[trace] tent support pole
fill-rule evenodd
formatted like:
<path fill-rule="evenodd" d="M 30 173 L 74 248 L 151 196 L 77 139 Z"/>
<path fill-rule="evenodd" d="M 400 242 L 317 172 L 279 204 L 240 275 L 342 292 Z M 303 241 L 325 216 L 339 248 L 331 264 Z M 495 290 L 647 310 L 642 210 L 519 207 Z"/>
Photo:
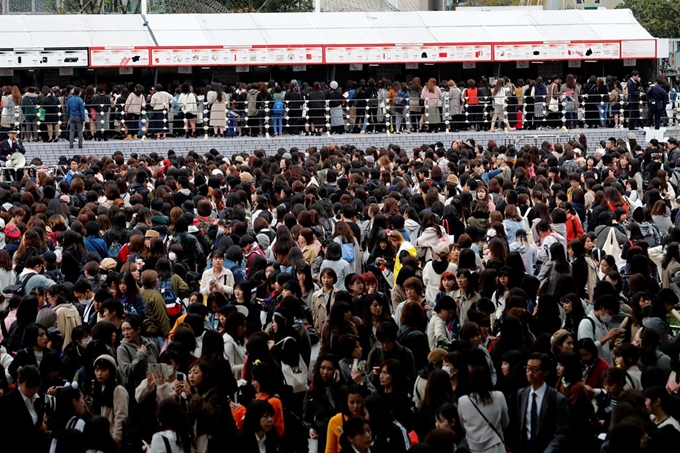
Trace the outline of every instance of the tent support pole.
<path fill-rule="evenodd" d="M 336 66 L 334 63 L 331 68 L 331 75 L 329 79 L 329 80 L 334 81 L 335 79 L 336 70 Z"/>
<path fill-rule="evenodd" d="M 158 82 L 158 68 L 155 68 L 154 73 L 154 87 Z"/>

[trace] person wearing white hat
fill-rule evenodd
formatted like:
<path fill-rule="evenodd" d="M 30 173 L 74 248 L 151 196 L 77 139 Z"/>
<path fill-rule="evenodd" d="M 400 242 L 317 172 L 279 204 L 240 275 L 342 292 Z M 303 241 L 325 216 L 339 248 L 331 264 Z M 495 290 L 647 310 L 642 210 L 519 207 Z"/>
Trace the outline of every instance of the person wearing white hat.
<path fill-rule="evenodd" d="M 128 417 L 129 396 L 127 390 L 121 385 L 117 383 L 118 368 L 115 360 L 111 355 L 103 354 L 98 357 L 94 363 L 94 372 L 95 378 L 93 397 L 93 414 L 102 416 L 108 420 L 110 424 L 110 434 L 119 446 L 123 443 L 123 426 Z"/>
<path fill-rule="evenodd" d="M 344 98 L 337 82 L 333 80 L 330 84 L 330 89 L 328 93 L 328 97 L 330 110 L 330 114 L 331 134 L 342 134 L 344 131 L 344 122 L 342 108 Z"/>

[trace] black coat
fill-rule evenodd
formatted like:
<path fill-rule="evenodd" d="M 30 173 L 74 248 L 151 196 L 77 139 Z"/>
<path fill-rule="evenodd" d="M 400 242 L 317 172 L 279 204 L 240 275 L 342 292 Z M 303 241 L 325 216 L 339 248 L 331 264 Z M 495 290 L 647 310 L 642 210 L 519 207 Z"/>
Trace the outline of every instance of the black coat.
<path fill-rule="evenodd" d="M 2 426 L 3 438 L 0 444 L 0 453 L 15 453 L 23 451 L 40 453 L 48 451 L 49 447 L 45 431 L 40 429 L 43 423 L 44 409 L 43 396 L 39 394 L 34 404 L 37 414 L 37 422 L 33 423 L 29 412 L 20 393 L 19 388 L 0 398 L 0 426 Z"/>
<path fill-rule="evenodd" d="M 233 450 L 240 453 L 260 453 L 255 433 L 247 433 L 241 430 L 236 437 Z M 275 428 L 273 429 L 266 435 L 265 444 L 265 449 L 266 453 L 277 453 L 280 440 Z"/>
<path fill-rule="evenodd" d="M 538 428 L 536 438 L 529 442 L 526 437 L 526 414 L 532 387 L 526 387 L 520 390 L 517 395 L 517 404 L 515 417 L 511 417 L 515 423 L 508 432 L 515 436 L 514 444 L 512 450 L 523 453 L 552 453 L 565 452 L 569 427 L 569 409 L 567 399 L 554 389 L 548 386 L 542 400 L 538 413 Z"/>
<path fill-rule="evenodd" d="M 45 119 L 43 122 L 47 124 L 56 124 L 59 120 L 58 114 L 60 110 L 60 103 L 58 98 L 54 96 L 46 96 L 42 102 L 43 107 L 45 111 Z"/>

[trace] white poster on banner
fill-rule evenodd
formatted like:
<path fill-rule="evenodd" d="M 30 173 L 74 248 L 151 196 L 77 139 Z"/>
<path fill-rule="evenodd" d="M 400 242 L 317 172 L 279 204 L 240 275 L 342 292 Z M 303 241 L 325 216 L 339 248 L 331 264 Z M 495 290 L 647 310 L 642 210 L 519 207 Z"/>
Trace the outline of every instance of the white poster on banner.
<path fill-rule="evenodd" d="M 349 66 L 349 70 L 352 71 L 362 71 L 363 69 L 363 64 L 350 64 Z"/>
<path fill-rule="evenodd" d="M 632 67 L 636 66 L 636 59 L 624 59 L 623 62 L 623 66 L 626 67 Z"/>
<path fill-rule="evenodd" d="M 243 66 L 236 66 L 235 68 L 235 72 L 238 73 L 246 73 L 250 72 L 250 66 L 246 65 L 245 66 L 241 65 Z"/>
<path fill-rule="evenodd" d="M 150 49 L 143 47 L 102 47 L 98 48 L 90 48 L 90 67 L 146 67 L 150 66 Z"/>
<path fill-rule="evenodd" d="M 21 68 L 32 68 L 49 67 L 53 68 L 68 67 L 88 67 L 88 51 L 84 49 L 82 50 L 52 50 L 30 51 L 0 51 L 0 68 L 10 68 L 14 69 Z"/>
<path fill-rule="evenodd" d="M 568 63 L 568 67 L 571 68 L 581 68 L 581 60 L 569 60 Z"/>
<path fill-rule="evenodd" d="M 295 47 L 291 46 L 273 47 L 239 46 L 226 46 L 222 47 L 172 48 L 151 48 L 152 60 L 152 66 L 175 66 L 179 65 L 196 66 L 208 66 L 231 65 L 237 66 L 250 65 L 275 65 L 298 64 L 323 64 L 323 51 L 322 46 L 305 46 Z"/>
<path fill-rule="evenodd" d="M 532 43 L 500 44 L 494 45 L 494 61 L 509 61 L 526 60 L 531 61 L 600 59 L 619 59 L 621 52 L 621 46 L 619 42 L 562 42 L 558 43 Z"/>
<path fill-rule="evenodd" d="M 423 45 L 385 45 L 365 46 L 331 45 L 324 48 L 326 64 L 359 63 L 377 64 L 386 63 L 410 63 L 421 62 L 426 63 L 449 62 L 478 61 L 491 61 L 491 44 L 466 44 L 462 45 L 456 44 L 425 44 Z"/>
<path fill-rule="evenodd" d="M 119 75 L 133 75 L 134 73 L 134 68 L 132 67 L 120 67 L 119 70 Z"/>
<path fill-rule="evenodd" d="M 516 68 L 519 69 L 528 69 L 530 65 L 530 62 L 528 61 L 517 61 L 516 64 Z"/>
<path fill-rule="evenodd" d="M 307 66 L 305 65 L 293 65 L 292 68 L 293 72 L 303 72 L 307 70 Z"/>
<path fill-rule="evenodd" d="M 179 66 L 178 69 L 178 74 L 192 74 L 192 67 L 190 66 Z"/>
<path fill-rule="evenodd" d="M 621 41 L 621 59 L 644 58 L 656 58 L 656 39 L 650 39 L 648 40 L 637 40 Z"/>

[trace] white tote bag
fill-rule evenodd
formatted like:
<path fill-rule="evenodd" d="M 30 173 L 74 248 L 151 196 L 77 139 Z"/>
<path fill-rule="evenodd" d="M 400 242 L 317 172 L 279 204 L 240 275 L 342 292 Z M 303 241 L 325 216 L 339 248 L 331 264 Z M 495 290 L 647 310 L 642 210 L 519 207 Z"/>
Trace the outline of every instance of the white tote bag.
<path fill-rule="evenodd" d="M 614 227 L 610 227 L 605 243 L 602 248 L 605 253 L 614 257 L 618 263 L 621 255 L 621 249 L 616 238 L 615 229 Z"/>

